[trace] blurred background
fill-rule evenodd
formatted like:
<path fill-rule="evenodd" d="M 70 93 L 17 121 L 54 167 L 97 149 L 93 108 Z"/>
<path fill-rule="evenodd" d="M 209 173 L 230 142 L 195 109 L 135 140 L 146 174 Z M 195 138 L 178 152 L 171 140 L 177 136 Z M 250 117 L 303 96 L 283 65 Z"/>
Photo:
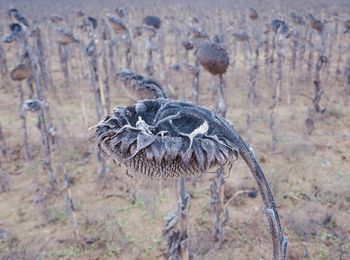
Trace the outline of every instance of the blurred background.
<path fill-rule="evenodd" d="M 167 246 L 162 234 L 165 216 L 178 205 L 177 179 L 151 179 L 129 171 L 97 153 L 89 128 L 107 116 L 114 108 L 134 104 L 116 73 L 127 68 L 142 76 L 156 80 L 171 99 L 185 99 L 219 111 L 225 103 L 226 117 L 252 147 L 272 187 L 280 214 L 283 229 L 289 240 L 288 259 L 349 259 L 350 253 L 350 141 L 350 113 L 349 108 L 350 86 L 350 2 L 345 0 L 331 1 L 225 1 L 129 1 L 10 1 L 0 0 L 0 244 L 0 259 L 164 259 L 167 255 Z M 242 160 L 238 160 L 230 170 L 226 169 L 221 213 L 215 212 L 211 185 L 215 173 L 206 173 L 186 181 L 191 200 L 188 229 L 190 255 L 194 259 L 271 259 L 272 247 L 260 196 L 253 178 Z M 196 48 L 206 41 L 214 42 L 226 51 L 231 64 L 223 75 L 224 89 L 218 89 L 218 77 L 209 73 L 196 59 Z M 214 216 L 224 212 L 228 214 L 221 218 L 223 231 L 219 239 L 215 231 Z"/>

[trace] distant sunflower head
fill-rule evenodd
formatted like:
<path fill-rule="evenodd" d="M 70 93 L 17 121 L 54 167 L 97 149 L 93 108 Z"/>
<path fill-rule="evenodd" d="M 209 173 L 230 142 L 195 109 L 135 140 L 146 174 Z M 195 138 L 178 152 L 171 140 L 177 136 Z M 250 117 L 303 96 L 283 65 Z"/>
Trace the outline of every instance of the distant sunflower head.
<path fill-rule="evenodd" d="M 202 44 L 201 44 L 196 53 L 197 58 L 200 63 L 207 71 L 213 75 L 217 75 L 224 74 L 226 71 L 229 65 L 229 57 L 227 52 L 221 45 L 214 42 L 206 42 Z"/>

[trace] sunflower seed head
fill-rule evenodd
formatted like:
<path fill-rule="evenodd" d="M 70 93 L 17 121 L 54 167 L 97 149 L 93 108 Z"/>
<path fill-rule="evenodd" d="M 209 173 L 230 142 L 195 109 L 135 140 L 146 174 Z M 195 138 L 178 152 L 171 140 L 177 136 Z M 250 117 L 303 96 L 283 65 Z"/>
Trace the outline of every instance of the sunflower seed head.
<path fill-rule="evenodd" d="M 220 167 L 231 161 L 238 156 L 237 147 L 218 134 L 221 130 L 211 111 L 187 102 L 177 102 L 162 98 L 155 100 L 143 100 L 133 106 L 115 109 L 113 113 L 97 125 L 95 135 L 99 149 L 108 156 L 118 163 L 123 164 L 131 170 L 153 177 L 164 177 L 162 178 L 190 175 L 202 172 L 206 172 L 213 167 Z"/>
<path fill-rule="evenodd" d="M 229 59 L 228 54 L 224 48 L 218 44 L 213 42 L 205 42 L 198 48 L 197 55 L 196 55 L 198 60 L 201 64 L 207 71 L 213 75 L 225 74 L 229 64 Z"/>
<path fill-rule="evenodd" d="M 39 101 L 41 100 L 34 99 L 32 100 L 28 100 L 24 102 L 22 106 L 22 110 L 25 111 L 36 112 L 42 109 L 44 106 L 43 102 Z"/>

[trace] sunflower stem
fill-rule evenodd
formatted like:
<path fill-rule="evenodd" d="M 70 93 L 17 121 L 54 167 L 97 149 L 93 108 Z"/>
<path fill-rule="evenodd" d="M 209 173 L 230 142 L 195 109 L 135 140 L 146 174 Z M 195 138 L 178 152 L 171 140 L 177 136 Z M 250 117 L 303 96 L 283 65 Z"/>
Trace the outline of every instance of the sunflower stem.
<path fill-rule="evenodd" d="M 167 259 L 172 260 L 179 259 L 186 260 L 190 259 L 189 255 L 188 244 L 188 235 L 187 230 L 189 211 L 190 201 L 190 197 L 186 190 L 185 185 L 185 181 L 184 177 L 180 177 L 179 182 L 179 195 L 180 199 L 177 208 L 173 211 L 169 213 L 165 220 L 165 224 L 163 228 L 163 235 L 167 240 Z"/>
<path fill-rule="evenodd" d="M 227 223 L 229 219 L 228 209 L 224 206 L 224 189 L 225 185 L 224 174 L 224 169 L 220 168 L 217 172 L 210 186 L 211 198 L 211 202 L 213 210 L 214 237 L 221 245 L 224 240 L 225 234 L 224 230 Z"/>

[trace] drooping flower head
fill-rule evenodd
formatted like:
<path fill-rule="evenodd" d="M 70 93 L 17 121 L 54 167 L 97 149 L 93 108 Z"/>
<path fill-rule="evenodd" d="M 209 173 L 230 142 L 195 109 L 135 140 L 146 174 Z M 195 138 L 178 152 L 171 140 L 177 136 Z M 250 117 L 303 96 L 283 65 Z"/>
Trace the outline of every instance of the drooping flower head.
<path fill-rule="evenodd" d="M 155 100 L 146 100 L 139 102 L 135 105 L 122 108 L 116 108 L 113 113 L 97 125 L 95 134 L 98 140 L 98 145 L 100 150 L 115 161 L 137 172 L 153 177 L 173 177 L 190 175 L 202 172 L 206 172 L 215 167 L 222 167 L 238 158 L 238 149 L 225 135 L 221 126 L 223 118 L 212 111 L 188 102 L 174 101 L 162 98 Z"/>
<path fill-rule="evenodd" d="M 229 57 L 227 51 L 221 45 L 214 42 L 203 42 L 205 43 L 201 44 L 196 53 L 196 56 L 201 65 L 210 73 L 213 75 L 217 75 L 224 74 L 226 71 L 229 65 Z"/>

